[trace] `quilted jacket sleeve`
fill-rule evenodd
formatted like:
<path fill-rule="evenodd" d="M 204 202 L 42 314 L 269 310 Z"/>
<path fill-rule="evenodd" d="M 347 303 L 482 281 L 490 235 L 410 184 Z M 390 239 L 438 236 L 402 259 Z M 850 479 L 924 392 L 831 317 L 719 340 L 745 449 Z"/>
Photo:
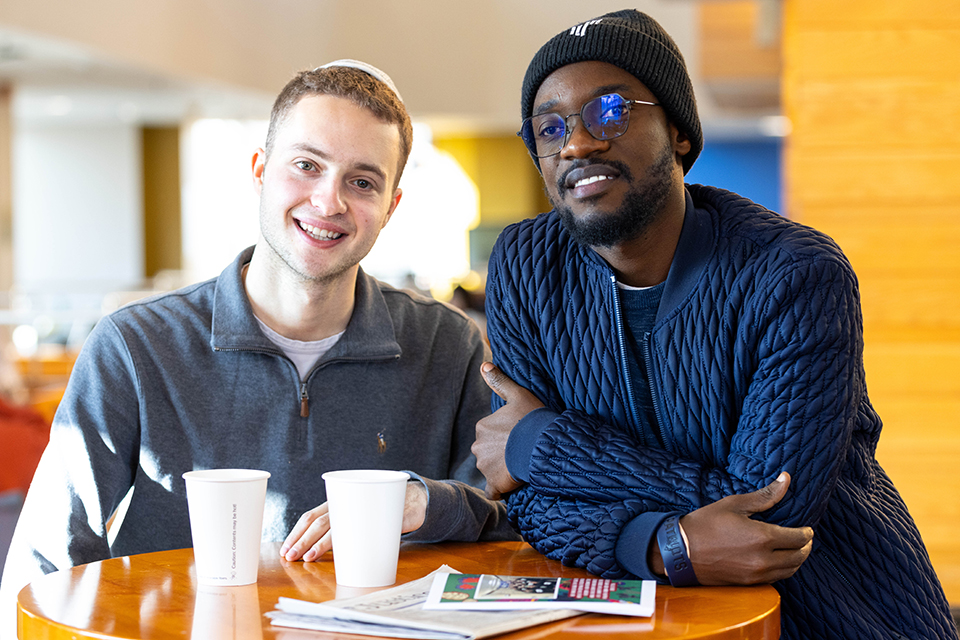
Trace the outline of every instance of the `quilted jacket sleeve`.
<path fill-rule="evenodd" d="M 742 303 L 742 316 L 725 351 L 704 350 L 702 345 L 690 344 L 690 332 L 675 331 L 655 343 L 655 371 L 663 397 L 659 400 L 671 424 L 664 450 L 643 447 L 622 430 L 548 400 L 557 393 L 536 383 L 549 376 L 543 371 L 530 372 L 512 364 L 526 361 L 533 370 L 540 357 L 523 355 L 540 342 L 535 322 L 524 323 L 523 314 L 496 314 L 497 295 L 511 296 L 510 287 L 488 287 L 488 300 L 493 297 L 487 325 L 502 369 L 563 414 L 542 432 L 530 456 L 529 484 L 509 498 L 511 517 L 517 521 L 525 538 L 546 554 L 580 566 L 607 567 L 599 573 L 612 576 L 621 571 L 611 553 L 628 514 L 652 511 L 686 513 L 728 495 L 755 490 L 773 480 L 784 469 L 795 477 L 788 497 L 763 518 L 786 526 L 815 525 L 825 509 L 847 453 L 863 389 L 861 325 L 859 303 L 852 271 L 844 260 L 828 257 L 784 264 L 760 277 Z M 730 426 L 698 422 L 698 415 L 687 409 L 697 393 L 703 403 L 710 403 L 712 390 L 703 385 L 703 370 L 722 368 L 725 385 L 743 392 L 725 394 Z M 576 529 L 557 529 L 557 521 L 578 521 Z M 492 271 L 491 282 L 507 282 Z M 714 363 L 694 361 L 714 357 Z"/>

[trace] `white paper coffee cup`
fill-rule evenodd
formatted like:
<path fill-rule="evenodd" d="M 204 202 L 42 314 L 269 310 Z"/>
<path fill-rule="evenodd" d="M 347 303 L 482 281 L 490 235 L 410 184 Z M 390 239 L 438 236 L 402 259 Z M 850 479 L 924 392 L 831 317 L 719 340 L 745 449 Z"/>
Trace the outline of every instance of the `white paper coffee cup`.
<path fill-rule="evenodd" d="M 326 473 L 322 476 L 325 482 L 331 530 L 336 583 L 351 587 L 379 587 L 394 584 L 396 578 L 402 522 L 408 473 L 384 470 L 346 470 Z"/>
<path fill-rule="evenodd" d="M 212 469 L 184 473 L 198 583 L 205 585 L 235 586 L 255 583 L 257 579 L 265 495 L 269 473 L 265 471 L 242 469 Z"/>

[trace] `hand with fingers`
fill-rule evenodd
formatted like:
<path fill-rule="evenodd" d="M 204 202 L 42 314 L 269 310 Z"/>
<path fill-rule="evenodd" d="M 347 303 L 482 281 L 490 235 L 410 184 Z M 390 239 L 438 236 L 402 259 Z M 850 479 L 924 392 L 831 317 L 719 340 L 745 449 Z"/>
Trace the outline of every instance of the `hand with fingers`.
<path fill-rule="evenodd" d="M 306 562 L 316 561 L 332 549 L 332 540 L 327 502 L 303 514 L 280 547 L 280 556 L 290 562 L 302 559 Z M 402 525 L 402 534 L 414 531 L 422 525 L 425 519 L 428 500 L 426 488 L 420 481 L 411 480 L 407 483 Z"/>
<path fill-rule="evenodd" d="M 756 520 L 750 516 L 770 509 L 784 498 L 791 481 L 790 475 L 784 471 L 774 482 L 754 492 L 726 497 L 683 516 L 679 521 L 689 543 L 688 554 L 698 582 L 703 585 L 745 585 L 769 583 L 791 577 L 811 553 L 814 533 L 810 527 L 785 527 Z M 664 574 L 663 562 L 655 540 L 650 547 L 650 565 L 655 573 Z"/>
<path fill-rule="evenodd" d="M 505 456 L 507 441 L 512 430 L 522 418 L 532 411 L 544 406 L 536 396 L 517 384 L 492 363 L 487 362 L 481 365 L 481 372 L 487 384 L 506 404 L 492 414 L 480 420 L 476 427 L 476 439 L 471 449 L 477 459 L 477 467 L 487 479 L 486 496 L 492 499 L 499 499 L 502 495 L 514 490 L 523 484 L 513 478 L 507 468 Z"/>

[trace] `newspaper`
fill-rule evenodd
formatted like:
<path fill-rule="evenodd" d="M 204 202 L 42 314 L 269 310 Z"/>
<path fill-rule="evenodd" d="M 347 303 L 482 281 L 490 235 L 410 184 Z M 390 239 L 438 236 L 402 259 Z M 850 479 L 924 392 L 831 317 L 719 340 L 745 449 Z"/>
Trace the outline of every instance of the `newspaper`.
<path fill-rule="evenodd" d="M 274 626 L 366 635 L 431 640 L 475 640 L 578 615 L 584 612 L 563 609 L 507 611 L 431 611 L 422 609 L 435 577 L 438 573 L 460 573 L 444 564 L 439 569 L 420 579 L 388 589 L 356 597 L 319 603 L 280 597 L 276 610 L 266 613 Z"/>

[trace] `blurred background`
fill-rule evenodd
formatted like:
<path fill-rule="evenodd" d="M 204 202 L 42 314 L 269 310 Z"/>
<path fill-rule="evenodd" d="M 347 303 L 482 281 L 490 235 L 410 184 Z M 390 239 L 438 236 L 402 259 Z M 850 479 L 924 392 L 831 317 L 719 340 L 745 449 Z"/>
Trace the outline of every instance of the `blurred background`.
<path fill-rule="evenodd" d="M 537 172 L 517 137 L 520 83 L 527 64 L 540 45 L 559 31 L 608 11 L 631 7 L 650 13 L 671 33 L 685 55 L 694 82 L 705 135 L 705 149 L 686 179 L 727 188 L 833 236 L 849 256 L 861 282 L 869 392 L 886 425 L 877 455 L 910 506 L 952 603 L 960 605 L 960 480 L 949 471 L 960 461 L 960 204 L 960 0 L 650 0 L 642 1 L 442 0 L 313 0 L 158 0 L 154 2 L 0 2 L 0 495 L 0 561 L 9 530 L 77 351 L 98 318 L 130 300 L 215 276 L 257 236 L 257 203 L 249 175 L 252 152 L 262 144 L 272 99 L 295 72 L 339 58 L 357 58 L 383 68 L 395 80 L 415 122 L 415 146 L 402 183 L 405 198 L 363 268 L 381 278 L 471 308 L 480 323 L 487 254 L 503 226 L 548 209 Z"/>

